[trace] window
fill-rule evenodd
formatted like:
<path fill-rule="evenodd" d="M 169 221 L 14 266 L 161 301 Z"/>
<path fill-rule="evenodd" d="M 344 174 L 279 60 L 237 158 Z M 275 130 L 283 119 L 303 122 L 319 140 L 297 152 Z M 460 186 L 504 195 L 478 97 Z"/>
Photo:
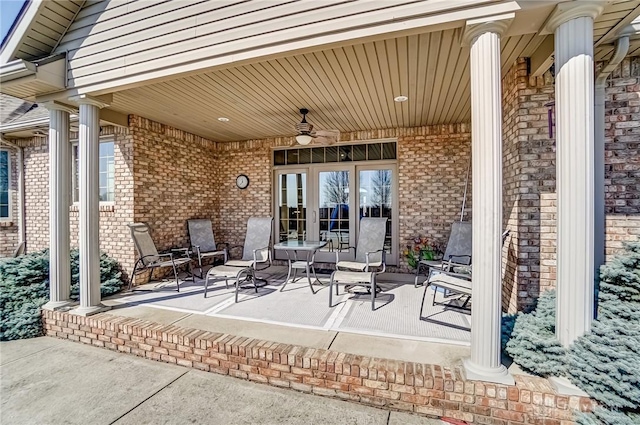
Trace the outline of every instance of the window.
<path fill-rule="evenodd" d="M 0 150 L 0 220 L 10 218 L 10 169 L 10 164 L 9 151 L 5 150 Z"/>
<path fill-rule="evenodd" d="M 99 198 L 100 202 L 113 202 L 115 197 L 115 178 L 114 155 L 114 141 L 101 141 L 99 149 Z M 76 142 L 73 146 L 72 152 L 73 156 L 73 202 L 79 202 L 79 165 L 78 146 Z"/>

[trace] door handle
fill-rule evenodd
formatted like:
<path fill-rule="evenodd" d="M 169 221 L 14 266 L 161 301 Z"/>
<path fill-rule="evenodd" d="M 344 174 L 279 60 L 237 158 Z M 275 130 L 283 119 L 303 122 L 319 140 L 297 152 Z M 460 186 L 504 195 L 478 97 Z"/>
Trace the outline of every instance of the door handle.
<path fill-rule="evenodd" d="M 316 223 L 316 211 L 313 211 L 312 213 L 312 217 L 313 223 Z"/>

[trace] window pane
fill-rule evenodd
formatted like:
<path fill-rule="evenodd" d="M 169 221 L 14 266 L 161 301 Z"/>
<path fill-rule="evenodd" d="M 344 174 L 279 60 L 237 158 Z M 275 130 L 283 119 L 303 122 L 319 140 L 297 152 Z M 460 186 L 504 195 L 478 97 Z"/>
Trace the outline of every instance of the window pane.
<path fill-rule="evenodd" d="M 353 148 L 353 161 L 359 161 L 366 160 L 366 145 L 354 145 Z"/>
<path fill-rule="evenodd" d="M 299 164 L 307 164 L 311 163 L 311 151 L 310 147 L 305 149 L 300 149 L 299 152 Z"/>
<path fill-rule="evenodd" d="M 285 165 L 285 151 L 283 150 L 278 150 L 274 151 L 274 165 L 278 166 L 279 165 Z"/>
<path fill-rule="evenodd" d="M 320 147 L 322 148 L 312 148 L 312 162 L 315 163 L 324 163 L 325 159 L 324 158 L 324 148 Z"/>
<path fill-rule="evenodd" d="M 383 159 L 396 159 L 396 143 L 384 143 L 383 146 Z"/>
<path fill-rule="evenodd" d="M 388 217 L 385 241 L 385 249 L 387 253 L 391 253 L 391 246 L 392 234 L 391 230 L 392 208 L 392 184 L 393 178 L 392 171 L 388 169 L 383 169 L 379 170 L 365 170 L 359 172 L 359 191 L 360 217 Z"/>
<path fill-rule="evenodd" d="M 370 144 L 368 145 L 367 146 L 367 159 L 370 160 L 379 160 L 382 158 L 381 151 L 381 145 L 379 144 Z"/>
<path fill-rule="evenodd" d="M 6 206 L 0 206 L 0 217 L 5 218 L 9 217 L 9 212 L 8 205 Z"/>
<path fill-rule="evenodd" d="M 298 164 L 298 150 L 296 149 L 292 149 L 294 150 L 290 150 L 286 151 L 287 162 L 288 166 L 290 164 Z"/>

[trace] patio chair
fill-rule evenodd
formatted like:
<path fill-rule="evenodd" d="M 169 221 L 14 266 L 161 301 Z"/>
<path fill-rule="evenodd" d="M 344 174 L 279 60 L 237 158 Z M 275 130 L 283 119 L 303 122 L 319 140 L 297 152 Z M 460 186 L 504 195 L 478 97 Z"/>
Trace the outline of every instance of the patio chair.
<path fill-rule="evenodd" d="M 208 284 L 210 279 L 224 279 L 228 289 L 228 279 L 235 279 L 235 302 L 238 302 L 238 292 L 241 284 L 252 283 L 256 293 L 258 287 L 255 272 L 266 269 L 271 266 L 271 259 L 270 244 L 272 228 L 272 217 L 250 217 L 247 223 L 247 228 L 242 257 L 240 260 L 228 260 L 222 265 L 210 268 L 206 275 L 205 281 L 204 296 L 206 299 Z M 259 269 L 258 265 L 267 265 Z"/>
<path fill-rule="evenodd" d="M 355 257 L 354 261 L 340 261 L 339 252 L 336 252 L 336 270 L 355 271 L 367 272 L 374 271 L 369 269 L 382 268 L 376 273 L 383 273 L 386 268 L 386 260 L 384 248 L 387 218 L 381 218 L 363 217 L 360 222 L 360 228 L 356 247 L 347 247 L 355 250 Z"/>
<path fill-rule="evenodd" d="M 463 303 L 454 307 L 462 309 L 469 310 L 468 305 L 472 295 L 472 281 L 471 266 L 462 269 L 460 273 L 454 271 L 451 263 L 442 267 L 430 267 L 429 274 L 426 283 L 421 305 L 420 316 L 422 318 L 422 311 L 427 291 L 430 286 L 434 288 L 434 292 L 432 301 L 432 305 L 441 304 L 443 305 L 447 303 L 435 302 L 436 296 L 437 288 L 443 289 L 445 299 L 456 295 Z M 501 240 L 503 244 L 511 231 L 507 230 L 502 233 Z"/>
<path fill-rule="evenodd" d="M 472 254 L 472 227 L 471 222 L 454 222 L 451 227 L 451 231 L 444 255 L 441 260 L 420 260 L 416 267 L 416 273 L 414 281 L 414 288 L 419 286 L 419 278 L 421 270 L 425 271 L 427 276 L 429 276 L 431 269 L 449 271 L 464 271 L 464 269 L 468 269 L 471 264 Z"/>
<path fill-rule="evenodd" d="M 204 259 L 214 257 L 223 257 L 223 263 L 227 263 L 228 255 L 226 248 L 219 249 L 219 245 L 215 241 L 211 220 L 205 219 L 191 219 L 187 220 L 190 240 L 190 249 L 197 257 L 200 274 L 198 277 L 202 279 L 204 277 L 202 268 Z"/>
<path fill-rule="evenodd" d="M 177 250 L 175 252 L 163 253 L 158 253 L 157 249 L 150 234 L 150 229 L 148 225 L 144 223 L 132 223 L 127 225 L 130 229 L 131 235 L 137 250 L 139 257 L 135 263 L 134 268 L 129 281 L 128 290 L 131 290 L 136 274 L 148 270 L 165 267 L 172 267 L 176 281 L 177 290 L 179 293 L 180 287 L 177 268 L 186 264 L 191 275 L 193 277 L 191 269 L 191 258 L 184 255 L 187 251 Z M 180 256 L 180 252 L 183 252 L 183 256 Z"/>

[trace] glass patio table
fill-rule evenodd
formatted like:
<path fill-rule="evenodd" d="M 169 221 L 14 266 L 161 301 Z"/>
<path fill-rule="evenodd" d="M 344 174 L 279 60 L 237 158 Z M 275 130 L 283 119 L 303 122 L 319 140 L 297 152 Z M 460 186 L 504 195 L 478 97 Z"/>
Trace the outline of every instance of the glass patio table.
<path fill-rule="evenodd" d="M 292 282 L 296 281 L 297 270 L 301 269 L 305 270 L 310 289 L 314 294 L 313 284 L 310 275 L 312 271 L 315 282 L 320 283 L 316 275 L 314 267 L 314 262 L 316 251 L 326 245 L 328 241 L 310 241 L 288 240 L 274 245 L 274 250 L 282 250 L 287 254 L 288 262 L 288 276 L 279 291 L 283 291 L 291 276 L 293 270 L 293 277 Z M 304 260 L 298 258 L 298 252 L 306 254 Z"/>

